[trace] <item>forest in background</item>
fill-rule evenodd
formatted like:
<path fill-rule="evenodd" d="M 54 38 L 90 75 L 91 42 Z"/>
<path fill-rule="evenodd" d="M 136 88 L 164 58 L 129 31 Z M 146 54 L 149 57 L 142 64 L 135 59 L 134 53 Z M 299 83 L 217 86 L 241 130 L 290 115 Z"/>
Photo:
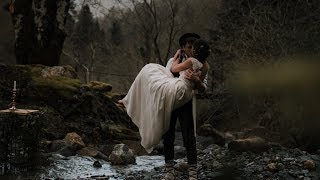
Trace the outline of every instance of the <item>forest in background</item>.
<path fill-rule="evenodd" d="M 66 30 L 67 36 L 61 56 L 61 65 L 70 65 L 74 67 L 83 82 L 97 80 L 112 84 L 114 91 L 124 93 L 128 90 L 136 75 L 144 64 L 152 62 L 163 64 L 173 55 L 178 48 L 177 41 L 180 35 L 186 32 L 195 32 L 210 42 L 213 52 L 208 61 L 211 68 L 209 74 L 209 88 L 210 96 L 200 107 L 204 113 L 200 115 L 199 121 L 206 121 L 217 127 L 236 121 L 244 126 L 249 124 L 249 120 L 273 130 L 287 130 L 285 134 L 291 136 L 296 143 L 304 142 L 311 137 L 316 137 L 317 130 L 320 126 L 317 120 L 320 115 L 314 111 L 318 108 L 318 104 L 296 99 L 297 96 L 303 97 L 308 93 L 308 99 L 317 99 L 317 93 L 303 92 L 292 93 L 289 87 L 285 97 L 276 90 L 284 88 L 270 83 L 274 91 L 264 92 L 265 87 L 257 83 L 248 84 L 244 78 L 239 80 L 239 92 L 234 92 L 235 88 L 228 81 L 241 77 L 241 72 L 247 72 L 254 77 L 250 82 L 261 82 L 279 80 L 278 84 L 285 86 L 288 80 L 285 68 L 276 73 L 271 69 L 263 75 L 248 70 L 250 66 L 258 67 L 264 70 L 271 66 L 277 66 L 281 63 L 291 61 L 296 58 L 303 60 L 303 64 L 313 59 L 318 60 L 320 36 L 320 2 L 316 0 L 284 1 L 250 0 L 202 0 L 201 2 L 194 0 L 156 0 L 144 1 L 130 0 L 128 4 L 118 1 L 122 8 L 115 7 L 108 10 L 103 17 L 93 17 L 92 6 L 98 5 L 96 1 L 86 1 L 90 4 L 83 3 L 79 11 L 77 11 L 76 4 L 72 1 L 67 22 Z M 1 30 L 0 59 L 1 63 L 14 64 L 13 47 L 14 34 L 8 13 L 1 9 L 0 16 Z M 291 83 L 306 87 L 301 90 L 312 89 L 316 92 L 319 83 L 318 79 L 312 79 L 311 84 L 308 78 L 296 79 Z M 318 75 L 306 67 L 302 69 L 300 65 L 294 72 L 300 74 Z M 257 94 L 242 90 L 244 86 L 251 89 L 257 89 Z M 301 80 L 301 84 L 294 81 Z M 318 141 L 308 140 L 313 143 Z M 291 104 L 290 108 L 285 104 Z"/>

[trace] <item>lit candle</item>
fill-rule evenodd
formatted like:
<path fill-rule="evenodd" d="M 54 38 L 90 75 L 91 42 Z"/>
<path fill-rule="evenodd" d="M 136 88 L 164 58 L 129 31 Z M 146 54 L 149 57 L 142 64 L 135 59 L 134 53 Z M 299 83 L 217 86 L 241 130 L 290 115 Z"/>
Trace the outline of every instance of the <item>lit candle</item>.
<path fill-rule="evenodd" d="M 16 90 L 16 81 L 14 81 L 14 86 L 13 90 Z"/>

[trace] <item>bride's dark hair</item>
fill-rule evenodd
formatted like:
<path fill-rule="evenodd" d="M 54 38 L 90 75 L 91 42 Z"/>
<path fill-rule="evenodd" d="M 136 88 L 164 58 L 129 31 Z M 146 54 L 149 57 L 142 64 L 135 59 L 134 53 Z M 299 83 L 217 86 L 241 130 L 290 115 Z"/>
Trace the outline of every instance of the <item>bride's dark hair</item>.
<path fill-rule="evenodd" d="M 200 39 L 197 40 L 193 43 L 194 57 L 195 58 L 199 60 L 199 61 L 203 63 L 210 54 L 211 50 L 210 51 L 210 47 L 207 41 Z"/>

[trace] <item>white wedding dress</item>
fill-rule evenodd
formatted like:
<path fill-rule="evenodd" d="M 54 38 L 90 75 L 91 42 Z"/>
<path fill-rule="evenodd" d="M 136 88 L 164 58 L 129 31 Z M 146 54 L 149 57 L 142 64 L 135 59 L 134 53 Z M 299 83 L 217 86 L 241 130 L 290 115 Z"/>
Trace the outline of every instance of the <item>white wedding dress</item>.
<path fill-rule="evenodd" d="M 128 114 L 139 129 L 141 140 L 141 144 L 147 151 L 149 154 L 153 149 L 153 147 L 159 143 L 164 133 L 169 129 L 171 114 L 173 110 L 183 105 L 192 99 L 194 86 L 192 82 L 184 78 L 185 71 L 181 71 L 179 78 L 175 78 L 169 70 L 158 64 L 151 63 L 144 66 L 138 74 L 124 99 L 122 99 L 123 103 L 126 108 Z M 203 66 L 201 62 L 196 59 L 191 58 L 194 70 L 199 70 Z"/>

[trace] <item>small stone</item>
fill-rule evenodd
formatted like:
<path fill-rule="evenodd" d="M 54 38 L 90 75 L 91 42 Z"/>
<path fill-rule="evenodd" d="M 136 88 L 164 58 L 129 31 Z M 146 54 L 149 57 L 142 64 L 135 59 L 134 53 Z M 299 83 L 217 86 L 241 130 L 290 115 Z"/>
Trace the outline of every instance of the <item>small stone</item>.
<path fill-rule="evenodd" d="M 187 163 L 185 162 L 181 162 L 177 163 L 174 167 L 177 171 L 182 172 L 187 172 L 188 171 L 188 167 L 189 167 Z"/>
<path fill-rule="evenodd" d="M 270 162 L 271 159 L 267 157 L 264 157 L 263 160 L 265 162 Z"/>
<path fill-rule="evenodd" d="M 280 157 L 279 156 L 275 156 L 271 158 L 273 159 L 270 161 L 275 162 L 276 162 L 280 161 Z"/>
<path fill-rule="evenodd" d="M 286 168 L 285 167 L 284 164 L 280 163 L 276 163 L 276 166 L 278 170 L 282 170 Z"/>
<path fill-rule="evenodd" d="M 302 170 L 302 174 L 307 175 L 308 175 L 309 171 L 307 170 Z"/>
<path fill-rule="evenodd" d="M 315 162 L 312 160 L 305 160 L 303 163 L 304 167 L 309 170 L 314 170 L 316 166 Z"/>
<path fill-rule="evenodd" d="M 278 171 L 276 164 L 277 163 L 270 163 L 265 167 L 266 169 L 267 170 L 271 172 L 275 172 Z"/>

